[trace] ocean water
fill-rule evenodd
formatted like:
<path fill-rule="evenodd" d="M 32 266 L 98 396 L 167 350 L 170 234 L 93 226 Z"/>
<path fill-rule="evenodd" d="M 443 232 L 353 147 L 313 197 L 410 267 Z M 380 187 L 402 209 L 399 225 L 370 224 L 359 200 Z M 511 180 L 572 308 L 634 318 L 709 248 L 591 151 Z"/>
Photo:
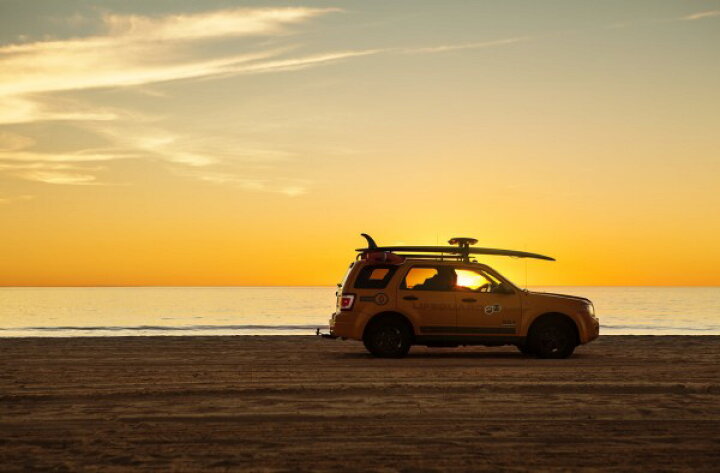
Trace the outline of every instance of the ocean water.
<path fill-rule="evenodd" d="M 334 287 L 149 287 L 145 288 L 0 288 L 0 337 L 61 336 L 186 335 L 247 335 L 288 334 L 305 335 L 314 334 L 316 327 L 326 328 L 335 304 Z M 593 300 L 601 324 L 601 334 L 720 335 L 720 287 L 535 287 L 530 290 L 585 296 Z"/>

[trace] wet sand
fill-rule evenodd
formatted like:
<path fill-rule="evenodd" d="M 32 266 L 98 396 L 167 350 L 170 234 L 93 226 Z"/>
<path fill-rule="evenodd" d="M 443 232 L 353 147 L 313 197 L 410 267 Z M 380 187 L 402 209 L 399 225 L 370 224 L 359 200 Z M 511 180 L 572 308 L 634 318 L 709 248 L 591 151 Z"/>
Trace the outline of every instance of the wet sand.
<path fill-rule="evenodd" d="M 370 359 L 360 343 L 325 340 L 314 337 L 134 337 L 55 339 L 0 339 L 0 472 L 53 471 L 381 471 L 386 472 L 493 471 L 718 471 L 720 463 L 720 337 L 605 336 L 579 349 L 569 360 L 540 360 L 522 356 L 513 348 L 413 349 L 406 360 Z"/>

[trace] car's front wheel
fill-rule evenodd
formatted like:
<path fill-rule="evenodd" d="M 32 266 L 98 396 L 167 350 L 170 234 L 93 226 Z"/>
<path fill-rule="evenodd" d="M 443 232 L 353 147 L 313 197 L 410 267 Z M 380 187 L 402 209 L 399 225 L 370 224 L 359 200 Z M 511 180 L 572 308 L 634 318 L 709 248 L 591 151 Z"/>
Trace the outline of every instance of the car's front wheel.
<path fill-rule="evenodd" d="M 540 358 L 566 358 L 572 355 L 578 343 L 576 334 L 574 329 L 568 321 L 552 319 L 540 321 L 537 325 L 533 326 L 528 338 L 527 349 Z"/>
<path fill-rule="evenodd" d="M 405 356 L 408 352 L 411 345 L 412 335 L 408 327 L 403 322 L 392 320 L 374 322 L 367 330 L 363 339 L 364 345 L 373 356 L 385 358 L 400 358 Z"/>

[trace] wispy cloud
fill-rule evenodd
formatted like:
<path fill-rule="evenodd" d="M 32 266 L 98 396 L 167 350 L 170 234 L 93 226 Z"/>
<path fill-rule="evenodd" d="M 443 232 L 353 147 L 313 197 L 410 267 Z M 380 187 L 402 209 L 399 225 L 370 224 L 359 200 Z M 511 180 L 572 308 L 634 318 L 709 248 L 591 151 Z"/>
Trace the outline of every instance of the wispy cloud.
<path fill-rule="evenodd" d="M 118 115 L 115 111 L 104 110 L 100 107 L 93 107 L 78 103 L 66 103 L 62 105 L 47 97 L 14 96 L 0 96 L 4 105 L 0 110 L 0 124 L 19 124 L 40 121 L 106 121 L 118 119 Z"/>
<path fill-rule="evenodd" d="M 150 47 L 162 42 L 174 43 L 226 37 L 269 35 L 283 32 L 285 26 L 300 23 L 321 15 L 340 10 L 332 8 L 312 8 L 297 7 L 293 8 L 244 8 L 159 17 L 107 14 L 101 18 L 107 34 L 65 40 L 32 42 L 20 44 L 8 45 L 2 48 L 3 53 L 45 53 L 49 51 L 77 51 L 101 48 L 106 49 L 119 46 L 130 46 L 134 44 Z"/>
<path fill-rule="evenodd" d="M 522 37 L 516 37 L 504 39 L 481 42 L 444 45 L 434 46 L 430 47 L 412 48 L 401 50 L 401 52 L 408 53 L 438 53 L 462 50 L 482 49 L 527 41 L 533 38 L 527 36 Z"/>
<path fill-rule="evenodd" d="M 15 95 L 108 87 L 118 87 L 138 85 L 174 80 L 194 78 L 225 73 L 243 63 L 265 58 L 275 54 L 271 52 L 257 53 L 200 61 L 169 62 L 148 61 L 147 51 L 142 47 L 135 50 L 61 50 L 19 55 L 4 55 L 0 48 L 0 95 Z M 108 55 L 112 55 L 114 60 L 108 61 Z M 157 50 L 167 46 L 158 46 Z"/>
<path fill-rule="evenodd" d="M 16 173 L 17 176 L 27 180 L 40 182 L 49 184 L 70 185 L 88 185 L 95 184 L 96 176 L 89 174 L 85 174 L 73 172 L 55 171 L 25 171 Z"/>
<path fill-rule="evenodd" d="M 100 126 L 95 129 L 112 141 L 120 149 L 142 150 L 148 156 L 172 165 L 170 168 L 173 174 L 211 184 L 231 186 L 247 191 L 275 193 L 293 197 L 305 194 L 311 183 L 303 179 L 288 177 L 283 170 L 288 163 L 294 162 L 297 158 L 296 154 L 280 149 L 263 147 L 259 144 L 221 136 L 210 139 L 188 133 L 179 133 L 157 128 L 145 129 L 121 127 L 114 125 Z"/>
<path fill-rule="evenodd" d="M 34 150 L 35 140 L 25 136 L 4 131 L 0 133 L 0 173 L 21 179 L 51 184 L 65 184 L 78 185 L 97 184 L 96 172 L 102 169 L 98 162 L 138 156 L 134 154 L 121 154 L 113 150 L 100 149 L 96 150 L 83 150 L 75 152 L 42 152 Z"/>
<path fill-rule="evenodd" d="M 35 144 L 35 140 L 29 137 L 7 131 L 0 131 L 0 153 L 25 149 Z"/>
<path fill-rule="evenodd" d="M 341 10 L 334 8 L 317 8 L 291 7 L 289 8 L 244 8 L 214 11 L 190 14 L 171 15 L 157 18 L 133 15 L 107 15 L 103 18 L 112 35 L 132 41 L 184 41 L 208 38 L 276 34 L 282 32 L 285 25 L 300 23 L 317 16 Z"/>
<path fill-rule="evenodd" d="M 90 149 L 73 152 L 39 152 L 28 150 L 0 151 L 0 160 L 15 162 L 41 162 L 72 163 L 108 161 L 122 159 L 130 159 L 139 157 L 138 153 L 120 153 L 111 151 L 95 150 Z"/>
<path fill-rule="evenodd" d="M 656 18 L 642 19 L 618 22 L 605 26 L 606 29 L 617 29 L 633 27 L 633 26 L 659 24 L 667 24 L 690 21 L 695 21 L 720 16 L 720 10 L 712 10 L 710 11 L 699 12 L 676 17 Z"/>
<path fill-rule="evenodd" d="M 0 130 L 0 169 L 10 164 L 17 165 L 21 163 L 82 163 L 102 161 L 110 161 L 118 159 L 138 158 L 138 154 L 126 151 L 122 152 L 115 149 L 93 148 L 70 152 L 44 152 L 34 150 L 35 140 L 30 137 Z"/>
<path fill-rule="evenodd" d="M 209 183 L 228 185 L 232 185 L 244 190 L 277 193 L 291 197 L 295 197 L 307 193 L 309 182 L 305 180 L 284 178 L 276 179 L 248 178 L 232 173 L 218 172 L 199 171 L 193 174 L 193 177 Z"/>
<path fill-rule="evenodd" d="M 110 123 L 91 126 L 91 130 L 112 143 L 112 150 L 119 159 L 124 159 L 123 153 L 133 153 L 162 161 L 194 167 L 203 167 L 227 161 L 238 163 L 268 163 L 272 164 L 285 162 L 294 158 L 294 154 L 281 149 L 262 147 L 261 145 L 222 135 L 202 136 L 188 131 L 182 132 L 169 130 L 158 126 L 150 126 L 146 123 Z"/>
<path fill-rule="evenodd" d="M 335 51 L 296 57 L 281 57 L 287 49 L 267 50 L 200 60 L 184 49 L 189 43 L 218 38 L 281 33 L 286 25 L 302 22 L 338 9 L 287 8 L 283 9 L 242 9 L 155 18 L 138 16 L 107 15 L 103 18 L 107 35 L 56 41 L 45 41 L 0 47 L 0 96 L 15 102 L 0 113 L 0 123 L 18 123 L 39 120 L 110 120 L 117 117 L 110 111 L 50 111 L 34 99 L 35 95 L 70 90 L 116 87 L 139 86 L 168 81 L 226 75 L 296 70 L 351 58 L 399 51 L 395 48 Z M 514 43 L 530 39 L 525 37 L 455 45 L 445 45 L 399 50 L 408 53 L 437 53 L 467 49 L 477 49 Z"/>
<path fill-rule="evenodd" d="M 688 15 L 680 18 L 681 20 L 690 21 L 698 20 L 707 18 L 712 17 L 720 16 L 720 10 L 714 10 L 708 11 L 700 12 Z"/>
<path fill-rule="evenodd" d="M 429 54 L 494 47 L 525 41 L 530 38 L 520 37 L 482 42 L 405 49 L 397 48 L 342 50 L 300 55 L 292 55 L 293 46 L 275 47 L 244 45 L 243 52 L 229 55 L 206 55 L 199 52 L 206 43 L 223 39 L 284 35 L 291 32 L 290 27 L 340 10 L 330 8 L 247 8 L 158 17 L 106 14 L 101 19 L 104 34 L 59 40 L 47 40 L 0 46 L 0 98 L 5 106 L 0 111 L 0 124 L 17 124 L 54 120 L 73 121 L 107 141 L 108 148 L 51 153 L 36 150 L 31 139 L 0 137 L 0 171 L 19 178 L 52 184 L 79 185 L 98 184 L 96 163 L 124 159 L 153 159 L 175 166 L 174 170 L 205 182 L 232 185 L 248 190 L 282 193 L 289 196 L 301 195 L 307 191 L 308 182 L 281 177 L 275 171 L 270 178 L 248 177 L 246 172 L 224 166 L 228 162 L 239 163 L 256 160 L 271 168 L 279 162 L 294 159 L 288 152 L 250 143 L 223 143 L 223 138 L 214 136 L 214 143 L 204 142 L 185 133 L 149 127 L 147 123 L 134 127 L 124 111 L 68 101 L 65 92 L 107 88 L 132 87 L 144 94 L 162 95 L 161 91 L 149 89 L 151 85 L 170 81 L 301 70 L 355 58 L 384 54 Z"/>
<path fill-rule="evenodd" d="M 282 32 L 287 25 L 299 23 L 338 10 L 307 8 L 261 8 L 216 11 L 189 15 L 177 15 L 155 18 L 132 15 L 105 15 L 103 21 L 107 31 L 105 35 L 54 41 L 46 41 L 0 46 L 0 96 L 25 96 L 39 93 L 107 87 L 134 86 L 172 80 L 195 78 L 243 70 L 241 64 L 277 56 L 281 51 L 264 51 L 199 60 L 185 48 L 189 43 L 220 38 L 276 34 Z M 17 122 L 34 117 L 49 118 L 36 110 L 29 99 L 20 103 L 23 110 L 4 117 L 6 122 Z"/>
<path fill-rule="evenodd" d="M 14 162 L 0 161 L 0 171 L 13 177 L 25 180 L 51 184 L 78 185 L 98 184 L 97 177 L 95 173 L 103 168 L 94 164 L 82 163 L 48 162 Z"/>
<path fill-rule="evenodd" d="M 259 157 L 271 161 L 284 158 L 281 151 L 252 148 L 231 153 L 200 144 L 180 134 L 163 130 L 148 130 L 147 124 L 129 134 L 124 133 L 128 122 L 121 112 L 61 99 L 60 92 L 135 86 L 144 94 L 147 85 L 176 80 L 299 69 L 370 53 L 363 51 L 337 52 L 296 57 L 283 57 L 288 49 L 254 50 L 246 45 L 244 53 L 212 57 L 198 52 L 205 42 L 222 39 L 287 34 L 288 27 L 339 10 L 330 8 L 247 8 L 158 17 L 108 14 L 101 18 L 106 33 L 100 35 L 62 40 L 48 40 L 0 46 L 0 124 L 18 124 L 52 120 L 67 120 L 77 122 L 115 122 L 114 126 L 87 128 L 118 147 L 110 149 L 80 149 L 76 151 L 48 153 L 34 149 L 35 141 L 31 138 L 5 132 L 0 135 L 0 172 L 17 178 L 50 184 L 75 185 L 98 184 L 97 163 L 121 159 L 155 159 L 190 169 L 216 165 L 229 154 L 246 158 Z M 252 179 L 229 173 L 214 173 L 209 169 L 194 178 L 209 182 L 225 182 L 247 189 L 298 195 L 304 191 L 296 184 L 274 186 L 272 179 Z"/>
<path fill-rule="evenodd" d="M 2 161 L 7 157 L 0 153 L 0 172 L 19 179 L 51 184 L 78 185 L 98 184 L 96 172 L 103 169 L 94 163 L 81 161 L 68 162 L 53 157 L 53 161 L 38 161 L 37 158 L 46 158 L 51 155 L 44 155 L 28 153 L 29 161 L 17 161 L 15 155 L 11 161 Z"/>
<path fill-rule="evenodd" d="M 357 57 L 372 55 L 388 51 L 384 49 L 372 49 L 369 50 L 340 51 L 300 57 L 261 62 L 253 64 L 241 65 L 232 68 L 232 72 L 237 73 L 252 73 L 278 71 L 296 70 L 325 63 L 335 62 L 340 60 Z"/>

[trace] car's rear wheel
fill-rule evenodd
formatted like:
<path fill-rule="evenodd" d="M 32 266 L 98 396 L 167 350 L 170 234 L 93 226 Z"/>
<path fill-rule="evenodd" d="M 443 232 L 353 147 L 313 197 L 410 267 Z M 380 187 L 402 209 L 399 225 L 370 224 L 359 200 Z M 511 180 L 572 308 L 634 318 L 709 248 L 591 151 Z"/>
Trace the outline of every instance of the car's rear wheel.
<path fill-rule="evenodd" d="M 577 338 L 575 330 L 567 321 L 553 318 L 548 320 L 538 322 L 535 326 L 533 326 L 528 338 L 527 348 L 531 353 L 536 355 L 540 358 L 551 358 L 555 359 L 564 358 L 571 356 L 577 344 Z"/>
<path fill-rule="evenodd" d="M 368 328 L 363 339 L 364 345 L 373 356 L 385 358 L 400 358 L 406 356 L 411 346 L 412 335 L 406 324 L 395 320 L 387 320 L 374 323 Z"/>
<path fill-rule="evenodd" d="M 530 347 L 529 344 L 519 344 L 521 345 L 517 345 L 517 347 L 522 354 L 527 356 L 534 355 L 534 353 Z"/>

